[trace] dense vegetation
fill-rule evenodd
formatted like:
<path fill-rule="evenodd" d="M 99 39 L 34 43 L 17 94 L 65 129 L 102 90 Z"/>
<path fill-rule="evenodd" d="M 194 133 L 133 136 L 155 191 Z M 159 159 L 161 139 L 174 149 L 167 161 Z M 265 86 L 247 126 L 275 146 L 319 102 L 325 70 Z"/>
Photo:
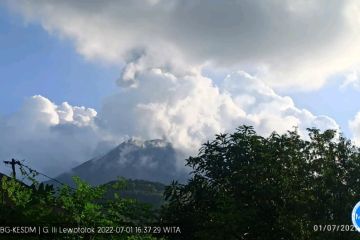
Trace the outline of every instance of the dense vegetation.
<path fill-rule="evenodd" d="M 98 187 L 92 187 L 76 178 L 76 191 L 64 186 L 58 193 L 42 185 L 30 188 L 12 179 L 3 178 L 1 189 L 1 202 L 0 217 L 1 225 L 20 224 L 44 225 L 51 224 L 82 226 L 114 226 L 125 225 L 132 226 L 159 225 L 180 226 L 182 234 L 158 235 L 141 234 L 135 235 L 113 235 L 85 236 L 73 235 L 57 237 L 63 239 L 153 239 L 163 237 L 167 239 L 227 239 L 287 239 L 355 239 L 360 233 L 353 231 L 343 231 L 347 227 L 323 231 L 319 231 L 319 225 L 351 225 L 351 212 L 353 207 L 360 199 L 360 150 L 349 141 L 331 129 L 323 132 L 316 129 L 309 129 L 308 140 L 301 139 L 296 130 L 281 135 L 274 133 L 267 138 L 257 135 L 252 127 L 242 126 L 233 134 L 221 134 L 216 136 L 215 140 L 205 143 L 200 150 L 198 156 L 187 159 L 187 165 L 194 169 L 187 184 L 173 183 L 167 187 L 164 194 L 166 199 L 160 210 L 120 195 L 118 189 L 124 189 L 126 183 L 122 181 Z M 117 190 L 107 191 L 110 186 Z M 109 199 L 108 194 L 114 195 Z"/>
<path fill-rule="evenodd" d="M 105 194 L 105 199 L 112 199 L 115 192 L 119 194 L 124 198 L 136 199 L 140 202 L 149 204 L 155 208 L 159 208 L 163 205 L 164 201 L 163 192 L 164 194 L 165 185 L 161 183 L 153 182 L 142 180 L 136 180 L 126 179 L 122 188 L 120 189 L 115 189 L 110 186 L 117 183 L 115 181 L 105 184 L 105 186 L 108 190 Z"/>
<path fill-rule="evenodd" d="M 350 231 L 340 228 L 334 231 L 316 231 L 316 225 L 351 225 L 351 213 L 354 206 L 360 199 L 360 150 L 342 136 L 336 138 L 336 132 L 331 130 L 321 132 L 316 129 L 309 129 L 309 140 L 303 140 L 295 130 L 281 136 L 275 133 L 266 138 L 257 135 L 251 127 L 242 126 L 234 133 L 229 135 L 225 134 L 218 135 L 214 141 L 204 144 L 197 157 L 190 157 L 186 162 L 194 171 L 192 177 L 186 185 L 175 183 L 166 190 L 166 196 L 169 204 L 164 213 L 165 221 L 182 226 L 183 233 L 179 239 L 285 239 L 354 239 L 359 236 L 358 232 Z"/>
<path fill-rule="evenodd" d="M 73 178 L 76 183 L 75 190 L 66 186 L 55 192 L 50 186 L 38 185 L 33 185 L 31 188 L 15 180 L 3 177 L 1 189 L 2 194 L 1 199 L 2 206 L 0 210 L 0 218 L 1 226 L 44 226 L 85 227 L 89 228 L 94 227 L 96 233 L 99 226 L 113 227 L 126 226 L 153 225 L 158 217 L 154 211 L 150 206 L 129 198 L 124 198 L 119 195 L 117 190 L 123 189 L 125 185 L 125 181 L 120 180 L 110 185 L 95 187 L 89 185 L 77 178 Z M 97 235 L 91 234 L 69 234 L 55 235 L 29 236 L 25 239 L 134 239 L 154 239 L 148 234 L 139 234 L 134 236 L 125 232 L 118 234 L 101 234 Z M 1 239 L 24 239 L 24 235 L 11 236 L 10 234 L 0 234 Z M 104 198 L 104 194 L 109 191 L 109 186 L 114 195 L 110 200 Z"/>

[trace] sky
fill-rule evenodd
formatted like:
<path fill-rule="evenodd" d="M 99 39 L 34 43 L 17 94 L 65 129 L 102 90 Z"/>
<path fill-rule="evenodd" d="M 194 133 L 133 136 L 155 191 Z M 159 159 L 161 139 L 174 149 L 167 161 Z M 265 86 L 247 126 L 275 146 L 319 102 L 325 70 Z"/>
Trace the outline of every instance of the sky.
<path fill-rule="evenodd" d="M 111 66 L 99 65 L 90 63 L 84 59 L 75 52 L 71 43 L 65 39 L 59 39 L 50 35 L 38 25 L 25 23 L 20 17 L 10 13 L 3 5 L 0 9 L 0 37 L 1 53 L 0 57 L 1 83 L 0 101 L 2 114 L 8 114 L 17 110 L 20 106 L 25 98 L 37 94 L 49 96 L 56 102 L 70 101 L 75 104 L 84 105 L 94 107 L 99 107 L 101 99 L 105 96 L 113 92 L 115 85 L 113 79 L 117 77 L 119 70 Z"/>
<path fill-rule="evenodd" d="M 306 128 L 310 127 L 338 129 L 355 142 L 360 145 L 360 81 L 359 77 L 360 69 L 360 3 L 355 0 L 284 1 L 234 0 L 223 2 L 212 0 L 197 0 L 189 1 L 171 0 L 69 1 L 29 1 L 17 0 L 0 2 L 0 159 L 16 158 L 25 159 L 34 167 L 54 176 L 106 151 L 128 138 L 164 139 L 172 143 L 176 149 L 189 155 L 195 154 L 201 144 L 220 132 L 232 132 L 238 126 L 244 124 L 252 125 L 264 137 L 274 131 L 283 133 L 297 126 L 301 135 L 306 137 Z"/>

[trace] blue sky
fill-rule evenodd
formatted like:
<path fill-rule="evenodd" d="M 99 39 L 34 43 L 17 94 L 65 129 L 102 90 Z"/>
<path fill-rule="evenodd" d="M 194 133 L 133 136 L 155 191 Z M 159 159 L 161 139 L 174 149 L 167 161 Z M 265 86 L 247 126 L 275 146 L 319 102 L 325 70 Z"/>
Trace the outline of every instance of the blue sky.
<path fill-rule="evenodd" d="M 342 89 L 340 88 L 343 77 L 335 77 L 325 85 L 325 86 L 318 90 L 309 92 L 293 92 L 288 93 L 299 107 L 305 108 L 318 115 L 328 115 L 336 120 L 347 137 L 351 137 L 351 133 L 348 126 L 348 121 L 353 118 L 355 114 L 359 111 L 360 92 L 353 88 L 349 87 Z"/>
<path fill-rule="evenodd" d="M 145 139 L 166 139 L 183 152 L 193 155 L 202 143 L 220 132 L 230 132 L 242 124 L 253 125 L 260 135 L 269 135 L 273 130 L 283 133 L 297 125 L 300 136 L 307 136 L 306 127 L 316 127 L 323 129 L 340 127 L 347 136 L 360 145 L 360 107 L 357 103 L 360 99 L 360 56 L 358 16 L 359 2 L 355 0 L 343 1 L 312 1 L 300 3 L 289 0 L 281 1 L 241 0 L 222 4 L 217 1 L 200 0 L 188 5 L 180 0 L 140 0 L 124 1 L 114 0 L 85 2 L 68 0 L 54 1 L 5 0 L 0 5 L 0 131 L 0 160 L 15 157 L 29 159 L 36 168 L 55 175 L 93 157 L 129 137 Z M 347 75 L 353 72 L 352 80 L 346 87 L 342 88 Z"/>
<path fill-rule="evenodd" d="M 4 7 L 0 7 L 0 43 L 1 47 L 0 62 L 1 87 L 0 90 L 0 110 L 1 114 L 8 114 L 18 110 L 24 100 L 24 98 L 39 94 L 48 97 L 57 103 L 67 101 L 75 105 L 91 107 L 96 109 L 100 107 L 102 98 L 114 92 L 116 88 L 114 80 L 119 76 L 119 70 L 117 67 L 91 63 L 86 60 L 74 51 L 73 44 L 65 39 L 60 39 L 54 36 L 49 35 L 41 26 L 34 24 L 25 24 L 24 20 L 18 16 L 11 14 Z"/>
<path fill-rule="evenodd" d="M 118 67 L 105 65 L 100 62 L 90 62 L 76 52 L 72 42 L 64 38 L 59 38 L 48 33 L 39 24 L 25 23 L 23 18 L 11 13 L 4 7 L 0 7 L 0 43 L 1 47 L 0 62 L 0 69 L 2 86 L 0 90 L 0 112 L 4 115 L 17 111 L 23 102 L 24 98 L 39 94 L 47 97 L 57 103 L 67 101 L 75 105 L 85 106 L 99 109 L 104 97 L 116 92 L 116 85 L 114 80 L 118 78 L 120 70 Z M 359 91 L 351 88 L 339 89 L 342 77 L 334 78 L 318 90 L 308 92 L 300 91 L 280 91 L 281 94 L 291 96 L 299 108 L 305 108 L 318 115 L 327 115 L 335 119 L 340 125 L 343 130 L 349 137 L 348 120 L 352 118 L 359 109 L 357 102 L 360 98 Z M 213 72 L 211 76 L 217 81 L 221 81 L 225 74 L 216 75 Z"/>

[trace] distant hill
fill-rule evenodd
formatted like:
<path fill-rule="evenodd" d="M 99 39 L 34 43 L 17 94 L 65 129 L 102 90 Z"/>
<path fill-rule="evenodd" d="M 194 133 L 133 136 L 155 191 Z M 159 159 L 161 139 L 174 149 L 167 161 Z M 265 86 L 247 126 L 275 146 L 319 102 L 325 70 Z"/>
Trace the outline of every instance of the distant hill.
<path fill-rule="evenodd" d="M 0 183 L 3 177 L 5 177 L 9 180 L 13 179 L 12 178 L 12 177 L 7 175 L 0 172 Z M 20 183 L 24 186 L 30 187 L 27 185 L 27 184 L 17 179 L 15 180 Z"/>
<path fill-rule="evenodd" d="M 152 205 L 158 207 L 163 203 L 163 192 L 167 184 L 174 180 L 181 182 L 186 181 L 187 173 L 184 171 L 178 171 L 176 165 L 177 157 L 176 152 L 170 143 L 162 140 L 155 140 L 143 141 L 131 139 L 122 143 L 107 153 L 99 157 L 89 160 L 67 172 L 60 175 L 55 178 L 59 181 L 74 187 L 73 176 L 77 176 L 88 183 L 94 186 L 101 185 L 110 185 L 120 177 L 126 179 L 127 183 L 126 188 L 120 192 L 120 196 L 132 198 Z M 115 191 L 111 190 L 106 194 L 106 198 L 112 198 Z M 47 181 L 46 184 L 54 185 L 56 187 L 60 185 L 54 181 Z"/>
<path fill-rule="evenodd" d="M 110 190 L 105 193 L 105 199 L 112 199 L 115 193 L 118 193 L 120 197 L 127 198 L 135 199 L 141 202 L 146 203 L 158 208 L 162 205 L 164 201 L 163 197 L 163 193 L 165 189 L 165 185 L 161 183 L 142 180 L 122 179 L 125 181 L 125 185 L 123 189 L 119 190 L 112 189 L 111 186 L 116 183 L 116 181 L 112 181 L 102 185 L 106 186 Z M 0 172 L 0 181 L 4 176 L 10 179 L 10 177 Z M 27 185 L 20 181 L 19 182 L 24 185 L 28 187 Z M 40 186 L 43 188 L 45 186 Z"/>
<path fill-rule="evenodd" d="M 157 208 L 161 206 L 164 202 L 163 193 L 165 189 L 165 185 L 161 183 L 153 182 L 142 180 L 133 180 L 129 179 L 125 180 L 126 184 L 124 189 L 120 191 L 110 189 L 105 195 L 105 199 L 109 199 L 113 198 L 115 192 L 119 193 L 120 197 L 126 198 L 130 198 L 135 199 L 141 202 L 149 204 Z M 113 181 L 103 185 L 108 186 L 113 185 L 116 181 Z"/>
<path fill-rule="evenodd" d="M 2 173 L 0 173 L 0 180 L 5 176 L 6 177 L 10 177 Z"/>
<path fill-rule="evenodd" d="M 133 140 L 133 139 L 122 143 L 104 155 L 87 161 L 68 172 L 62 174 L 55 178 L 59 181 L 73 186 L 72 176 L 78 176 L 87 182 L 92 185 L 98 185 L 113 181 L 119 177 L 123 177 L 127 179 L 137 179 L 163 183 L 168 184 L 173 180 L 177 180 L 181 182 L 185 181 L 187 174 L 185 171 L 179 171 L 176 166 L 177 158 L 176 152 L 170 143 L 162 140 L 151 140 L 147 141 Z M 47 184 L 52 184 L 57 186 L 57 182 L 51 181 L 47 182 Z"/>

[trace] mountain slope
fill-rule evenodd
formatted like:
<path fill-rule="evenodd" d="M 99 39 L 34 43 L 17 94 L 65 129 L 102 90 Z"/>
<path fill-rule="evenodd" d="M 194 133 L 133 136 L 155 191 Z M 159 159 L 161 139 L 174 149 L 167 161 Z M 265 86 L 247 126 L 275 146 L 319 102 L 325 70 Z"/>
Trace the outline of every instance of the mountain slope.
<path fill-rule="evenodd" d="M 116 180 L 118 176 L 130 179 L 138 179 L 168 184 L 173 180 L 184 181 L 186 176 L 186 172 L 179 172 L 176 167 L 176 152 L 170 143 L 160 140 L 141 141 L 132 139 L 121 144 L 106 154 L 100 157 L 92 159 L 74 168 L 69 172 L 60 175 L 55 179 L 73 186 L 71 176 L 78 176 L 92 185 L 104 184 L 111 181 Z M 57 185 L 50 181 L 48 184 Z"/>

